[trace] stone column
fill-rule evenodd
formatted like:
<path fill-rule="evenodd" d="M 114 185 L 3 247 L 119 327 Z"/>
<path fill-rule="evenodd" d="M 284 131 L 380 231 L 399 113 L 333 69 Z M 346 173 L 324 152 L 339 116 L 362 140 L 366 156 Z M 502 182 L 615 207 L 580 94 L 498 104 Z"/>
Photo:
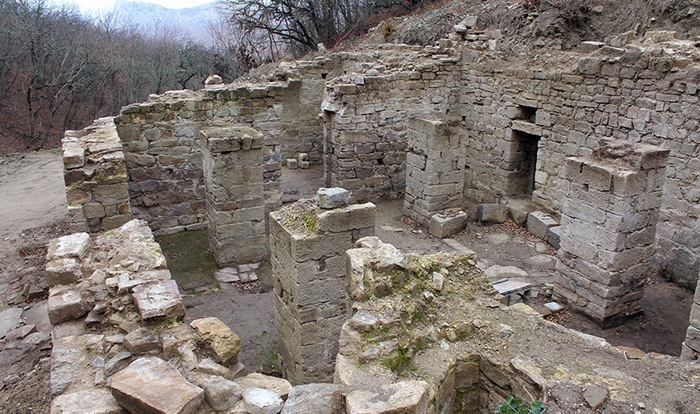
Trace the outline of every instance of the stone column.
<path fill-rule="evenodd" d="M 695 360 L 700 359 L 700 281 L 699 279 L 694 296 L 694 301 L 691 307 L 690 317 L 689 318 L 690 324 L 687 330 L 685 341 L 683 342 L 681 352 L 681 359 L 688 360 Z"/>
<path fill-rule="evenodd" d="M 350 300 L 347 292 L 346 265 L 345 253 L 360 238 L 374 234 L 375 207 L 372 203 L 348 205 L 348 191 L 341 189 L 320 189 L 317 201 L 303 200 L 270 214 L 270 235 L 271 257 L 275 296 L 275 316 L 285 376 L 294 384 L 317 382 L 332 382 L 341 326 L 349 317 Z"/>
<path fill-rule="evenodd" d="M 256 130 L 246 127 L 211 127 L 202 129 L 201 133 L 206 194 L 208 226 L 210 243 L 215 259 L 220 266 L 258 262 L 267 257 L 267 250 L 263 188 L 263 135 Z"/>
<path fill-rule="evenodd" d="M 452 134 L 446 124 L 440 121 L 421 119 L 410 119 L 409 124 L 408 142 L 409 150 L 406 157 L 406 188 L 404 206 L 405 214 L 426 225 L 432 216 L 446 209 L 460 206 L 463 200 L 465 159 L 461 152 L 459 134 Z"/>
<path fill-rule="evenodd" d="M 559 273 L 554 292 L 556 296 L 567 301 L 572 308 L 585 314 L 602 326 L 609 326 L 620 322 L 625 318 L 641 312 L 640 302 L 646 278 L 653 270 L 651 259 L 653 255 L 656 230 L 669 151 L 653 146 L 608 139 L 604 139 L 589 158 L 567 158 L 565 177 L 570 183 L 563 199 L 561 222 L 561 246 L 558 252 L 557 269 Z"/>

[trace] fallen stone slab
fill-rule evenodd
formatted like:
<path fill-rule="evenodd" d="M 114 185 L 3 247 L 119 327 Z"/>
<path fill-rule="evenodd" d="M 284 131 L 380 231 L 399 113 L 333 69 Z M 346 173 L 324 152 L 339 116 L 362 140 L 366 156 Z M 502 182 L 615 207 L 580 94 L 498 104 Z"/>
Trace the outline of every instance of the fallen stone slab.
<path fill-rule="evenodd" d="M 237 269 L 230 267 L 219 270 L 213 274 L 214 278 L 219 282 L 223 283 L 227 283 L 236 282 L 240 280 L 239 274 Z"/>
<path fill-rule="evenodd" d="M 204 391 L 186 380 L 179 372 L 176 367 L 157 357 L 144 357 L 133 362 L 126 368 L 114 375 L 109 386 L 117 402 L 120 406 L 133 413 L 182 414 L 190 414 L 199 412 L 204 400 Z"/>
<path fill-rule="evenodd" d="M 196 375 L 190 375 L 189 379 L 195 384 L 203 389 L 205 393 L 205 398 L 210 407 L 216 411 L 226 411 L 233 408 L 238 402 L 242 400 L 242 395 L 243 389 L 238 383 L 234 382 L 220 376 L 201 374 Z"/>
<path fill-rule="evenodd" d="M 405 414 L 422 414 L 427 412 L 430 399 L 429 393 L 430 387 L 425 381 L 403 381 L 398 383 L 383 385 L 374 391 L 366 390 L 360 390 L 354 391 L 347 395 L 346 400 L 346 409 L 348 414 L 392 414 L 396 413 Z"/>
<path fill-rule="evenodd" d="M 340 391 L 340 386 L 336 384 L 307 384 L 293 387 L 281 413 L 284 414 L 304 414 L 308 413 L 321 414 L 333 414 L 342 412 L 342 395 Z"/>
<path fill-rule="evenodd" d="M 212 358 L 219 363 L 226 365 L 230 362 L 235 362 L 240 350 L 240 339 L 229 327 L 216 317 L 209 317 L 192 321 L 190 325 L 196 332 L 199 340 L 205 349 L 210 353 Z"/>
<path fill-rule="evenodd" d="M 235 380 L 243 389 L 254 388 L 263 388 L 274 392 L 285 401 L 287 399 L 292 389 L 290 382 L 282 378 L 273 377 L 258 373 L 252 373 Z"/>
<path fill-rule="evenodd" d="M 527 229 L 541 239 L 546 241 L 547 234 L 550 227 L 554 227 L 560 225 L 557 221 L 549 215 L 543 212 L 539 211 L 533 211 L 528 215 L 527 224 Z"/>
<path fill-rule="evenodd" d="M 6 338 L 9 341 L 11 341 L 24 338 L 30 334 L 36 332 L 36 325 L 26 325 L 15 329 L 7 333 Z"/>
<path fill-rule="evenodd" d="M 134 287 L 133 292 L 133 297 L 142 319 L 146 320 L 161 317 L 184 317 L 185 313 L 184 303 L 180 294 L 175 280 L 171 279 L 148 285 L 142 285 Z"/>
<path fill-rule="evenodd" d="M 524 278 L 528 277 L 528 273 L 524 270 L 514 266 L 508 266 L 492 265 L 484 271 L 487 276 L 492 280 L 506 278 Z"/>
<path fill-rule="evenodd" d="M 56 325 L 68 321 L 77 319 L 88 313 L 90 306 L 84 300 L 80 292 L 63 286 L 51 288 L 48 300 L 48 314 L 51 324 Z"/>
<path fill-rule="evenodd" d="M 88 389 L 69 394 L 65 394 L 57 397 L 52 401 L 50 409 L 50 414 L 119 414 L 123 413 L 122 408 L 118 405 L 116 400 L 107 389 Z"/>
<path fill-rule="evenodd" d="M 478 204 L 476 212 L 476 219 L 481 222 L 501 223 L 505 222 L 508 218 L 509 214 L 509 207 L 505 205 L 497 204 Z"/>
<path fill-rule="evenodd" d="M 458 212 L 458 213 L 447 215 L 435 214 L 431 217 L 429 225 L 429 233 L 435 237 L 442 239 L 450 237 L 460 232 L 467 226 L 468 216 L 465 212 Z"/>
<path fill-rule="evenodd" d="M 283 401 L 275 392 L 261 388 L 250 388 L 243 391 L 243 399 L 246 408 L 250 414 L 276 414 L 280 413 L 283 407 L 284 403 Z"/>
<path fill-rule="evenodd" d="M 3 310 L 0 314 L 0 339 L 4 338 L 9 332 L 15 329 L 20 325 L 23 309 L 19 308 L 10 308 Z"/>
<path fill-rule="evenodd" d="M 160 349 L 160 339 L 152 333 L 149 329 L 142 327 L 131 332 L 124 337 L 123 343 L 125 348 L 131 353 L 138 354 L 157 349 Z"/>

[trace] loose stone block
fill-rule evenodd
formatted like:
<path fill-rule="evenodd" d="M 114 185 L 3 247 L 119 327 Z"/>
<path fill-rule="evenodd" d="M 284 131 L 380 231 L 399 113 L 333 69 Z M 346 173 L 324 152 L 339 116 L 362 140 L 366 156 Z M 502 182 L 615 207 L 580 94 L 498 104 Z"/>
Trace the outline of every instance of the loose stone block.
<path fill-rule="evenodd" d="M 448 238 L 460 232 L 466 227 L 468 220 L 468 216 L 464 211 L 460 211 L 450 215 L 435 214 L 431 217 L 429 227 L 430 234 L 438 238 Z"/>
<path fill-rule="evenodd" d="M 243 399 L 245 403 L 245 406 L 249 413 L 254 414 L 278 414 L 282 410 L 284 403 L 282 399 L 274 392 L 260 388 L 252 388 L 244 391 L 243 394 Z"/>
<path fill-rule="evenodd" d="M 112 395 L 107 389 L 90 389 L 62 395 L 55 398 L 51 403 L 50 414 L 120 414 L 123 412 L 121 407 L 117 403 L 116 399 Z"/>
<path fill-rule="evenodd" d="M 245 389 L 250 388 L 263 388 L 274 392 L 285 401 L 287 399 L 293 386 L 287 380 L 258 373 L 252 373 L 236 379 L 236 382 Z"/>
<path fill-rule="evenodd" d="M 178 289 L 177 283 L 172 279 L 148 285 L 141 285 L 134 288 L 133 297 L 142 319 L 146 320 L 161 317 L 184 317 L 185 313 L 184 303 Z"/>
<path fill-rule="evenodd" d="M 354 391 L 347 395 L 346 400 L 346 409 L 348 414 L 389 414 L 393 413 L 412 414 L 426 413 L 428 411 L 429 399 L 429 386 L 426 382 L 420 381 L 402 381 L 394 384 L 382 385 L 377 391 L 361 390 Z"/>
<path fill-rule="evenodd" d="M 0 312 L 0 339 L 4 338 L 8 333 L 18 327 L 20 323 L 23 312 L 22 308 L 9 308 Z"/>
<path fill-rule="evenodd" d="M 77 282 L 82 279 L 83 276 L 81 264 L 79 259 L 74 257 L 60 257 L 47 262 L 46 267 L 46 279 L 49 286 L 65 285 Z"/>
<path fill-rule="evenodd" d="M 297 169 L 299 165 L 297 159 L 287 159 L 286 162 L 287 168 L 292 169 Z"/>
<path fill-rule="evenodd" d="M 320 414 L 334 414 L 342 412 L 342 396 L 339 385 L 335 384 L 309 384 L 293 387 L 283 409 L 281 414 L 305 414 L 309 413 Z"/>
<path fill-rule="evenodd" d="M 556 249 L 560 249 L 560 244 L 561 230 L 560 226 L 548 227 L 547 235 L 545 240 L 549 244 Z"/>
<path fill-rule="evenodd" d="M 235 361 L 240 351 L 240 338 L 226 325 L 222 321 L 215 317 L 209 317 L 192 321 L 190 324 L 197 334 L 201 342 L 215 360 L 220 363 L 225 365 Z"/>
<path fill-rule="evenodd" d="M 130 352 L 135 354 L 144 353 L 156 349 L 160 349 L 160 343 L 159 338 L 152 333 L 149 329 L 141 327 L 135 330 L 126 335 L 123 342 L 125 348 Z"/>
<path fill-rule="evenodd" d="M 316 194 L 316 200 L 319 207 L 323 209 L 333 209 L 346 206 L 349 203 L 350 193 L 347 189 L 337 188 L 319 188 Z"/>
<path fill-rule="evenodd" d="M 157 357 L 139 358 L 114 376 L 109 387 L 118 404 L 131 412 L 169 414 L 193 414 L 199 412 L 205 396 L 203 390 L 188 382 L 178 371 L 174 366 Z"/>
<path fill-rule="evenodd" d="M 47 262 L 55 258 L 68 257 L 82 258 L 90 243 L 90 235 L 87 233 L 75 233 L 73 234 L 53 239 L 49 241 L 47 256 Z"/>
<path fill-rule="evenodd" d="M 89 310 L 89 306 L 84 301 L 80 292 L 68 288 L 64 286 L 51 288 L 48 300 L 48 313 L 51 324 L 56 325 L 68 321 L 77 319 L 86 314 Z"/>
<path fill-rule="evenodd" d="M 534 234 L 539 238 L 544 240 L 546 239 L 549 228 L 559 225 L 557 221 L 549 215 L 540 211 L 535 211 L 528 214 L 527 225 L 528 230 Z"/>
<path fill-rule="evenodd" d="M 478 221 L 485 222 L 501 223 L 505 222 L 508 218 L 509 212 L 509 207 L 505 205 L 495 204 L 478 204 L 477 207 L 476 218 Z"/>
<path fill-rule="evenodd" d="M 216 411 L 226 411 L 233 408 L 242 398 L 242 387 L 237 383 L 221 377 L 212 375 L 196 375 L 192 380 L 195 384 L 204 390 L 206 402 Z"/>

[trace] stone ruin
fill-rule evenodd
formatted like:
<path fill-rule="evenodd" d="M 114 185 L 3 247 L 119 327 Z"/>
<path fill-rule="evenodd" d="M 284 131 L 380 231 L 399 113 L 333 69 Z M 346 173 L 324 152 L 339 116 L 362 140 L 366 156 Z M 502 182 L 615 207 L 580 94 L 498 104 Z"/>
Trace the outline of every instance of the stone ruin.
<path fill-rule="evenodd" d="M 201 91 L 172 91 L 126 107 L 116 117 L 100 119 L 83 131 L 66 131 L 63 147 L 66 186 L 73 236 L 53 242 L 47 265 L 52 323 L 56 323 L 52 375 L 55 413 L 89 399 L 104 401 L 104 412 L 151 410 L 158 412 L 334 412 L 363 413 L 486 412 L 509 395 L 548 400 L 552 411 L 673 412 L 659 397 L 671 387 L 682 407 L 698 406 L 691 382 L 698 369 L 673 357 L 634 354 L 546 321 L 519 305 L 503 307 L 469 257 L 412 257 L 373 237 L 373 199 L 403 198 L 405 213 L 442 239 L 463 229 L 468 215 L 460 209 L 469 201 L 478 203 L 477 219 L 500 222 L 509 217 L 559 249 L 554 295 L 603 326 L 620 323 L 638 312 L 646 276 L 659 271 L 681 286 L 696 287 L 700 270 L 698 152 L 700 147 L 699 98 L 700 66 L 693 42 L 678 40 L 668 33 L 649 32 L 643 41 L 618 48 L 585 41 L 568 62 L 512 62 L 498 50 L 499 33 L 478 33 L 471 24 L 433 46 L 373 45 L 355 52 L 325 53 L 310 60 L 283 63 L 251 84 L 211 84 Z M 273 269 L 276 319 L 284 371 L 290 382 L 248 374 L 235 362 L 236 335 L 215 319 L 184 326 L 182 301 L 152 234 L 161 235 L 208 227 L 211 248 L 220 267 L 270 261 Z M 282 207 L 281 177 L 285 158 L 322 166 L 326 187 L 350 190 L 353 204 L 344 190 L 322 190 L 319 199 Z M 681 360 L 697 360 L 700 355 L 700 298 L 696 292 Z M 665 387 L 650 387 L 634 378 L 652 378 L 659 369 L 676 372 Z M 167 378 L 179 389 L 177 402 L 159 397 L 167 388 L 152 383 L 155 377 Z M 230 347 L 230 358 L 222 357 L 220 347 Z"/>

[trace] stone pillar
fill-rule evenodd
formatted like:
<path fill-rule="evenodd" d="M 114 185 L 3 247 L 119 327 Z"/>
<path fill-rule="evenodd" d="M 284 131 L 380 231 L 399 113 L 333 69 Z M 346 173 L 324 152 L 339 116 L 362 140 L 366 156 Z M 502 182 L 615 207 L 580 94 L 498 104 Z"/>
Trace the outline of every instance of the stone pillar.
<path fill-rule="evenodd" d="M 345 253 L 360 238 L 374 234 L 375 206 L 371 203 L 347 205 L 347 191 L 342 189 L 320 189 L 317 201 L 302 200 L 270 214 L 270 235 L 271 257 L 275 296 L 275 316 L 285 376 L 294 384 L 317 382 L 332 382 L 340 330 L 343 324 L 349 317 L 350 300 L 347 292 L 346 265 Z"/>
<path fill-rule="evenodd" d="M 683 342 L 681 352 L 681 359 L 688 360 L 695 360 L 700 359 L 700 281 L 699 279 L 694 296 L 694 301 L 691 307 L 690 317 L 689 318 L 690 324 L 687 330 L 685 341 Z"/>
<path fill-rule="evenodd" d="M 113 118 L 102 118 L 95 121 L 85 129 L 77 131 L 66 131 L 62 143 L 62 152 L 68 209 L 71 222 L 71 232 L 84 232 L 97 233 L 117 228 L 132 219 L 131 205 L 128 187 L 126 165 L 123 149 L 114 123 Z"/>
<path fill-rule="evenodd" d="M 640 303 L 646 278 L 653 270 L 651 259 L 653 255 L 656 230 L 669 151 L 653 146 L 608 139 L 604 139 L 589 158 L 567 158 L 565 176 L 570 185 L 564 196 L 561 213 L 561 246 L 558 252 L 557 269 L 559 273 L 554 292 L 556 296 L 567 301 L 572 308 L 585 314 L 602 326 L 609 326 L 641 311 Z"/>
<path fill-rule="evenodd" d="M 256 130 L 246 127 L 211 127 L 202 129 L 201 133 L 206 194 L 207 213 L 210 245 L 216 261 L 221 266 L 258 262 L 267 257 L 267 250 L 263 188 L 263 135 Z"/>
<path fill-rule="evenodd" d="M 409 148 L 406 157 L 406 185 L 404 207 L 406 214 L 423 224 L 427 224 L 431 216 L 446 209 L 460 206 L 464 196 L 465 157 L 461 154 L 459 134 L 453 134 L 444 122 L 424 119 L 409 119 L 408 144 Z"/>

